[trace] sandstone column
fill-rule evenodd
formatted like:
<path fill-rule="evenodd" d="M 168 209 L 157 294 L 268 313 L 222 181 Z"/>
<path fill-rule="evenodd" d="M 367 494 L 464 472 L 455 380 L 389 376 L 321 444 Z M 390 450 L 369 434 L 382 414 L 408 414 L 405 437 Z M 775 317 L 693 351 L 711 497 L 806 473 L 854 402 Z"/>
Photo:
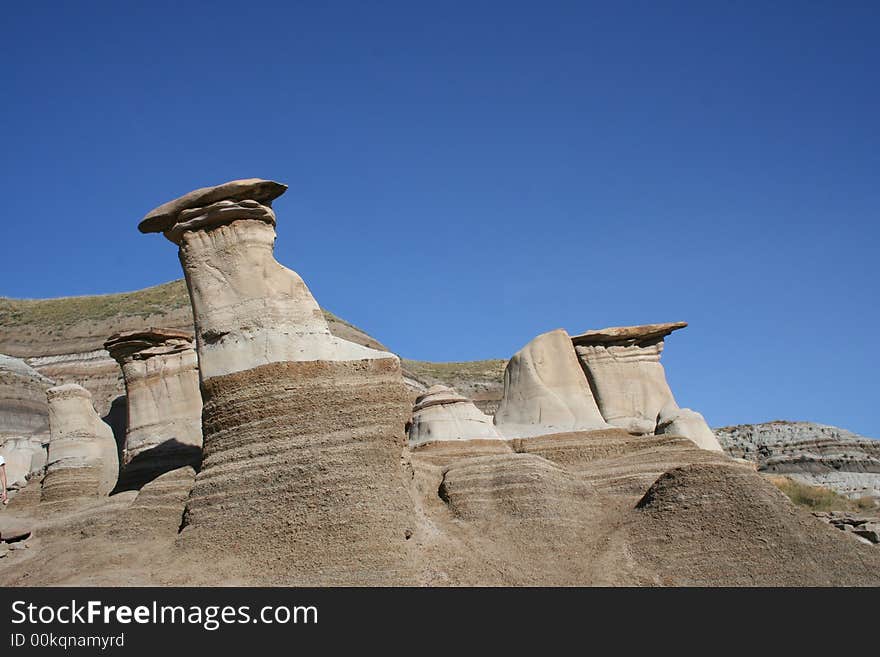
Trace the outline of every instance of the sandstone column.
<path fill-rule="evenodd" d="M 248 581 L 296 584 L 388 584 L 411 582 L 404 546 L 411 519 L 411 507 L 400 462 L 409 404 L 397 357 L 331 336 L 322 312 L 300 276 L 274 260 L 275 216 L 270 203 L 285 191 L 286 185 L 252 178 L 197 190 L 150 212 L 138 227 L 143 232 L 160 232 L 177 245 L 193 307 L 203 398 L 204 459 L 186 508 L 181 546 L 245 557 L 253 570 Z"/>
<path fill-rule="evenodd" d="M 42 486 L 41 501 L 46 502 L 68 501 L 77 498 L 94 498 L 108 495 L 116 485 L 118 474 L 118 459 L 116 445 L 111 428 L 99 418 L 92 403 L 91 393 L 77 384 L 67 384 L 48 389 L 50 436 L 46 474 Z"/>
<path fill-rule="evenodd" d="M 145 330 L 116 333 L 105 342 L 104 347 L 121 367 L 125 383 L 128 421 L 123 452 L 122 486 L 136 488 L 169 470 L 188 465 L 197 466 L 201 459 L 202 444 L 201 423 L 202 400 L 199 385 L 198 360 L 189 332 L 171 329 L 150 328 Z"/>
<path fill-rule="evenodd" d="M 586 378 L 580 366 L 569 336 L 564 330 L 558 329 L 538 336 L 512 357 L 504 372 L 504 391 L 501 403 L 495 417 L 495 423 L 504 438 L 525 437 L 575 431 L 585 431 L 609 428 L 600 413 Z"/>

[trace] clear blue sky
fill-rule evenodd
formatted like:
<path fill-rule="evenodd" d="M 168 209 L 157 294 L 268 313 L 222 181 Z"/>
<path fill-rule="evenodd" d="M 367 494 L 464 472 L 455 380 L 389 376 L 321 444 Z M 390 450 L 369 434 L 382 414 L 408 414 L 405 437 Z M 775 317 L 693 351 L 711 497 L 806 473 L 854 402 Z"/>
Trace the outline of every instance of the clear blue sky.
<path fill-rule="evenodd" d="M 821 421 L 880 437 L 878 254 L 880 191 L 880 4 L 869 2 L 529 2 L 23 2 L 4 5 L 0 114 L 2 198 L 0 296 L 43 297 L 131 290 L 181 277 L 175 247 L 160 236 L 138 234 L 136 223 L 149 209 L 194 188 L 244 177 L 268 177 L 291 185 L 275 206 L 279 218 L 277 258 L 302 274 L 322 305 L 366 329 L 405 357 L 442 361 L 508 357 L 539 332 L 685 319 L 692 325 L 668 339 L 664 362 L 678 401 L 702 411 L 713 425 L 786 418 Z"/>

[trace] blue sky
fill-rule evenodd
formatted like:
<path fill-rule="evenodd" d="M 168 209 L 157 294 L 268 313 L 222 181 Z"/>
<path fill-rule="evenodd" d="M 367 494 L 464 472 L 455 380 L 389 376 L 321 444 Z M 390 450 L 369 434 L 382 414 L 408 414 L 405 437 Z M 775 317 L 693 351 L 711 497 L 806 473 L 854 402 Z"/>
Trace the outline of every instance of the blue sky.
<path fill-rule="evenodd" d="M 268 177 L 291 185 L 274 206 L 279 217 L 277 259 L 304 276 L 321 305 L 363 327 L 405 357 L 433 360 L 507 358 L 539 332 L 684 319 L 692 325 L 668 339 L 663 361 L 679 403 L 699 409 L 713 425 L 786 418 L 819 421 L 878 436 L 878 225 L 880 154 L 880 7 L 877 3 L 765 2 L 467 2 L 150 2 L 17 3 L 4 8 L 0 88 L 1 295 L 30 298 L 131 290 L 181 277 L 174 246 L 159 236 L 138 234 L 136 223 L 148 210 L 194 188 L 243 177 Z"/>

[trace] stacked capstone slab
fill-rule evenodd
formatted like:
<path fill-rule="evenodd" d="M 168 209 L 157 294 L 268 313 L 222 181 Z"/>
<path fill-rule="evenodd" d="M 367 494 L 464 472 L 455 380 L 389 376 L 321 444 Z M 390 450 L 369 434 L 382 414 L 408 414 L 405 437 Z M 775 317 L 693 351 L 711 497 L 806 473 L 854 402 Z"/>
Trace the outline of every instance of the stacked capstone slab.
<path fill-rule="evenodd" d="M 687 437 L 703 449 L 721 452 L 722 448 L 701 415 L 692 410 L 679 408 L 666 379 L 665 372 L 660 360 L 664 347 L 664 339 L 673 332 L 687 326 L 687 322 L 674 322 L 593 330 L 571 337 L 572 342 L 604 419 L 610 424 L 637 435 L 652 434 L 673 434 Z"/>
<path fill-rule="evenodd" d="M 674 331 L 688 326 L 685 322 L 599 329 L 573 336 L 572 342 L 592 388 L 601 413 L 609 424 L 622 428 L 633 434 L 654 434 L 660 412 L 667 406 L 677 406 L 667 382 L 664 369 L 660 361 L 665 337 Z"/>
<path fill-rule="evenodd" d="M 116 442 L 111 428 L 100 419 L 93 406 L 91 394 L 84 388 L 76 384 L 66 384 L 51 388 L 46 392 L 49 408 L 50 437 L 45 477 L 42 483 L 41 503 L 65 502 L 107 496 L 117 484 L 119 466 Z"/>
<path fill-rule="evenodd" d="M 122 455 L 123 461 L 120 488 L 137 488 L 165 472 L 187 465 L 197 467 L 201 460 L 202 444 L 201 421 L 202 401 L 199 386 L 198 358 L 193 345 L 193 335 L 185 331 L 162 328 L 151 328 L 143 330 L 122 332 L 110 337 L 103 345 L 121 367 L 125 383 L 128 422 Z"/>
<path fill-rule="evenodd" d="M 238 557 L 257 573 L 256 581 L 293 584 L 389 584 L 410 582 L 412 578 L 404 544 L 412 525 L 411 506 L 400 462 L 409 403 L 397 357 L 333 337 L 318 305 L 300 276 L 274 260 L 275 216 L 271 202 L 286 190 L 285 184 L 251 178 L 196 190 L 149 213 L 138 227 L 143 232 L 160 232 L 177 245 L 193 308 L 203 399 L 203 461 L 185 510 L 180 546 Z M 298 565 L 285 581 L 275 580 L 278 563 Z"/>

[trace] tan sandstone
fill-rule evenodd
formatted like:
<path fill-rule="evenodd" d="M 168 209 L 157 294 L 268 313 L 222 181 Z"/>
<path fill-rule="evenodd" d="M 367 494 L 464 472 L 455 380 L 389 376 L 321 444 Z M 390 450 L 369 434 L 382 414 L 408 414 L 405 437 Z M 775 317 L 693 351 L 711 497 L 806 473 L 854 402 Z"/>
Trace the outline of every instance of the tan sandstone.
<path fill-rule="evenodd" d="M 123 453 L 123 477 L 127 486 L 138 487 L 162 473 L 188 465 L 196 465 L 200 462 L 202 442 L 201 423 L 202 400 L 199 385 L 198 361 L 190 333 L 172 329 L 151 328 L 143 330 L 118 333 L 109 338 L 104 346 L 121 367 L 125 381 L 128 420 Z"/>
<path fill-rule="evenodd" d="M 191 299 L 202 383 L 204 459 L 186 507 L 180 547 L 227 557 L 236 553 L 271 577 L 283 562 L 299 564 L 286 583 L 362 584 L 406 582 L 408 569 L 404 547 L 412 515 L 400 462 L 410 401 L 396 356 L 332 336 L 319 306 L 300 277 L 274 260 L 275 216 L 270 204 L 287 186 L 253 178 L 198 190 L 153 211 L 139 224 L 143 232 L 161 232 L 177 245 Z"/>
<path fill-rule="evenodd" d="M 119 469 L 117 447 L 111 428 L 99 418 L 92 404 L 91 394 L 79 385 L 67 384 L 48 389 L 50 437 L 46 475 L 43 480 L 41 502 L 53 502 L 66 501 L 78 498 L 89 498 L 107 496 L 116 485 Z"/>
<path fill-rule="evenodd" d="M 685 322 L 672 323 L 625 327 L 615 327 L 590 331 L 572 337 L 572 342 L 588 379 L 603 417 L 610 424 L 635 434 L 654 434 L 660 412 L 666 406 L 676 404 L 669 386 L 660 359 L 664 346 L 664 338 L 674 331 L 688 326 Z"/>
<path fill-rule="evenodd" d="M 602 429 L 608 427 L 599 410 L 583 371 L 579 363 L 569 335 L 562 328 L 537 336 L 510 359 L 504 373 L 504 390 L 502 399 L 494 420 L 501 434 L 508 439 L 564 432 Z"/>
<path fill-rule="evenodd" d="M 414 446 L 437 440 L 450 440 L 501 439 L 491 417 L 481 412 L 471 400 L 457 393 L 453 388 L 442 385 L 434 385 L 416 399 L 408 428 L 409 446 Z"/>

